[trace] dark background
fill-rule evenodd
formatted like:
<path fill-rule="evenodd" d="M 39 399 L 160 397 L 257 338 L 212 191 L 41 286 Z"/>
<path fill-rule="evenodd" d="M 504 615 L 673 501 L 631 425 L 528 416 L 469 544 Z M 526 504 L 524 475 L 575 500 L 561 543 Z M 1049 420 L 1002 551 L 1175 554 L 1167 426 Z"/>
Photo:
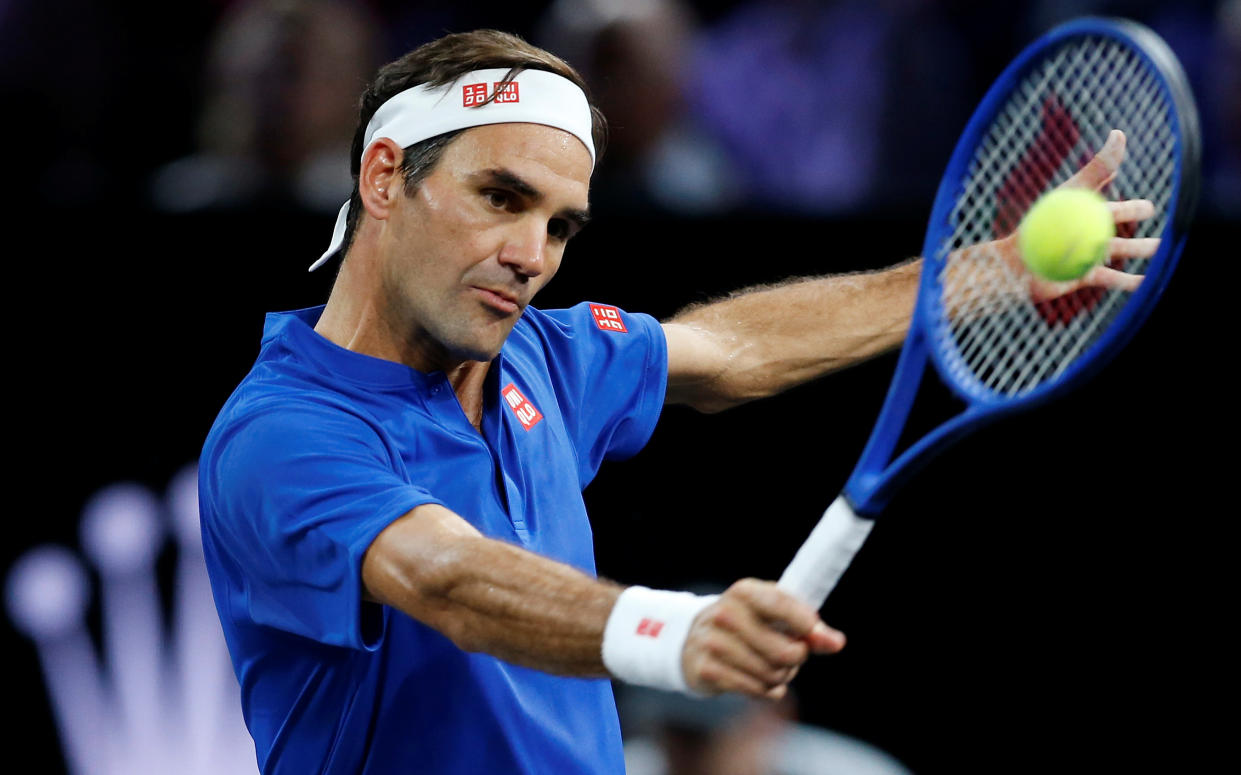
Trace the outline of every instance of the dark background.
<path fill-rule="evenodd" d="M 874 742 L 920 773 L 1193 764 L 1221 732 L 1200 710 L 1204 698 L 1224 692 L 1216 620 L 1235 606 L 1226 583 L 1235 432 L 1229 325 L 1238 228 L 1236 203 L 1207 197 L 1165 297 L 1132 343 L 1094 380 L 1058 401 L 976 432 L 933 462 L 897 496 L 823 613 L 851 639 L 841 656 L 811 661 L 796 682 L 803 718 Z M 190 148 L 197 68 L 220 3 L 153 6 L 3 3 L 6 61 L 8 206 L 10 506 L 1 569 L 36 544 L 77 545 L 77 516 L 92 493 L 120 479 L 161 490 L 197 453 L 215 412 L 255 357 L 264 312 L 322 303 L 332 275 L 304 272 L 330 235 L 332 216 L 269 203 L 238 210 L 169 215 L 143 197 L 145 175 Z M 710 417 L 670 408 L 647 449 L 632 461 L 607 465 L 588 491 L 601 575 L 651 586 L 723 585 L 742 576 L 776 577 L 852 470 L 878 412 L 896 360 L 893 353 L 774 399 Z M 933 192 L 917 189 L 908 204 L 867 203 L 844 212 L 791 215 L 751 206 L 700 217 L 639 207 L 600 208 L 540 301 L 547 308 L 592 299 L 660 316 L 737 287 L 804 274 L 878 268 L 918 254 Z M 5 622 L 3 634 L 14 747 L 44 752 L 38 772 L 59 772 L 59 751 L 33 647 Z M 965 112 L 942 120 L 960 127 L 991 77 L 1023 45 L 1025 28 L 1015 22 L 979 43 L 979 76 L 960 94 Z M 60 105 L 56 83 L 100 83 L 99 105 Z M 961 2 L 944 6 L 970 30 L 996 13 Z M 490 8 L 475 13 L 486 24 L 519 28 L 525 17 L 512 9 Z M 917 420 L 925 424 L 953 408 L 952 401 L 932 391 Z M 702 25 L 722 17 L 733 4 L 697 6 Z M 412 33 L 392 45 L 399 51 L 420 40 Z M 1153 13 L 1154 4 L 1136 3 L 1132 16 Z M 925 151 L 945 163 L 950 146 Z"/>

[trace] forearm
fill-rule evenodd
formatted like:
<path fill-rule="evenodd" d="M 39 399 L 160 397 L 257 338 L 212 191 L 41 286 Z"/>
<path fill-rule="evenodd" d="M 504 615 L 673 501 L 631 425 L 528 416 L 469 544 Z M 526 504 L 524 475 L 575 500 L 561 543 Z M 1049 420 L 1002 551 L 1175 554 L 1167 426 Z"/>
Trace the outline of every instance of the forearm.
<path fill-rule="evenodd" d="M 809 652 L 831 653 L 843 647 L 843 635 L 825 627 L 813 609 L 779 589 L 774 583 L 743 579 L 717 597 L 619 586 L 595 579 L 568 566 L 483 536 L 456 514 L 441 506 L 427 503 L 397 520 L 376 538 L 364 557 L 362 575 L 369 598 L 396 608 L 443 633 L 463 650 L 484 652 L 513 663 L 561 675 L 606 676 L 668 690 L 690 690 L 710 694 L 733 690 L 759 697 L 779 698 Z"/>
<path fill-rule="evenodd" d="M 414 510 L 383 532 L 367 554 L 362 571 L 367 589 L 376 600 L 399 609 L 445 634 L 464 651 L 484 652 L 513 663 L 557 674 L 587 676 L 606 676 L 601 654 L 604 628 L 621 587 L 595 579 L 574 568 L 480 534 L 447 509 L 429 504 Z"/>
<path fill-rule="evenodd" d="M 742 291 L 722 300 L 688 308 L 665 323 L 672 341 L 679 325 L 687 328 L 705 357 L 674 374 L 670 355 L 669 402 L 689 404 L 705 411 L 715 411 L 753 399 L 768 396 L 898 347 L 907 332 L 916 297 L 921 263 L 919 259 L 880 271 L 807 279 Z"/>

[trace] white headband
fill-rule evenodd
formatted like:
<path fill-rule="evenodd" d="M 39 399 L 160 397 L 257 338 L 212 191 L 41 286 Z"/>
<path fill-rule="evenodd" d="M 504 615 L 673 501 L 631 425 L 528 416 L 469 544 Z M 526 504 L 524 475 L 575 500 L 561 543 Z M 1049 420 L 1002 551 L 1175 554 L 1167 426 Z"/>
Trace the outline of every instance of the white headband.
<path fill-rule="evenodd" d="M 565 130 L 580 139 L 589 151 L 593 166 L 596 154 L 592 139 L 591 111 L 585 95 L 577 85 L 564 77 L 542 70 L 524 70 L 508 83 L 494 100 L 483 104 L 509 72 L 507 68 L 473 70 L 447 86 L 435 88 L 420 85 L 396 94 L 377 109 L 367 126 L 363 146 L 363 155 L 376 138 L 389 138 L 403 148 L 451 131 L 498 123 L 535 123 Z M 329 248 L 308 270 L 313 271 L 332 257 L 343 245 L 349 210 L 347 201 L 339 211 Z"/>

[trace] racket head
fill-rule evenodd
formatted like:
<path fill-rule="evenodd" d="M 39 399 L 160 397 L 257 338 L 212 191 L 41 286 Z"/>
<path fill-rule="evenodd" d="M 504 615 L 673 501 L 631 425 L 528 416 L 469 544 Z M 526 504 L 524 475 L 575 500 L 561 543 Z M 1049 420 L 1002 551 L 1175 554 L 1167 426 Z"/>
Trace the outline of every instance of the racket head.
<path fill-rule="evenodd" d="M 1162 293 L 1176 265 L 1197 200 L 1201 148 L 1196 107 L 1184 73 L 1174 53 L 1152 30 L 1128 20 L 1084 18 L 1059 26 L 1030 44 L 996 79 L 963 131 L 938 188 L 923 246 L 924 265 L 913 319 L 882 414 L 844 492 L 858 514 L 877 515 L 896 488 L 936 451 L 980 424 L 1052 398 L 1092 375 L 1134 335 Z M 1126 155 L 1113 181 L 1102 192 L 1111 200 L 1151 198 L 1157 211 L 1128 236 L 1161 238 L 1156 254 L 1113 266 L 1145 277 L 1136 290 L 1081 290 L 1049 304 L 1030 300 L 1027 276 L 989 268 L 987 293 L 1021 299 L 998 315 L 961 305 L 978 278 L 945 271 L 954 252 L 1009 236 L 1038 196 L 1068 180 L 1100 149 L 1112 128 L 1126 132 Z M 927 361 L 967 408 L 891 460 Z"/>
<path fill-rule="evenodd" d="M 1008 412 L 1049 399 L 1097 371 L 1136 332 L 1164 290 L 1178 260 L 1197 200 L 1201 148 L 1196 107 L 1184 73 L 1172 50 L 1151 30 L 1132 21 L 1086 18 L 1059 26 L 1027 47 L 997 79 L 966 127 L 943 177 L 928 226 L 923 252 L 926 260 L 914 323 L 925 332 L 931 359 L 944 382 L 973 408 Z M 1131 236 L 1161 238 L 1159 249 L 1149 259 L 1128 259 L 1114 267 L 1145 276 L 1136 291 L 1088 289 L 1043 302 L 1028 301 L 975 321 L 957 311 L 971 281 L 1010 282 L 1012 288 L 990 287 L 989 293 L 1021 292 L 1029 280 L 1006 271 L 988 271 L 953 279 L 946 270 L 951 252 L 1010 235 L 1030 205 L 1042 194 L 1064 183 L 1101 148 L 1112 128 L 1126 133 L 1126 156 L 1104 193 L 1112 201 L 1141 197 L 1154 201 L 1156 216 L 1139 223 Z"/>

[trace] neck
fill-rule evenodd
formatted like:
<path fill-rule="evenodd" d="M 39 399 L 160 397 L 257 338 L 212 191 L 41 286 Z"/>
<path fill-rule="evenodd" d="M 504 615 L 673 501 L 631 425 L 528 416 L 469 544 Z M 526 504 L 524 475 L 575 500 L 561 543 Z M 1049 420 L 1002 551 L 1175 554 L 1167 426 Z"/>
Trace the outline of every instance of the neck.
<path fill-rule="evenodd" d="M 366 261 L 351 250 L 350 258 L 341 267 L 324 310 L 315 327 L 317 333 L 336 344 L 352 351 L 403 364 L 422 373 L 442 371 L 452 386 L 465 415 L 476 428 L 480 428 L 483 408 L 483 387 L 491 362 L 455 358 L 443 349 L 428 345 L 432 340 L 414 325 L 395 319 L 389 307 L 383 303 L 374 262 Z"/>
<path fill-rule="evenodd" d="M 358 239 L 341 265 L 324 310 L 315 327 L 316 333 L 349 350 L 400 363 L 425 373 L 441 370 L 447 372 L 461 363 L 450 358 L 446 352 L 437 352 L 429 337 L 412 321 L 402 320 L 400 313 L 385 298 L 376 247 L 364 224 L 358 235 Z"/>
<path fill-rule="evenodd" d="M 349 350 L 401 363 L 424 372 L 433 371 L 426 357 L 412 347 L 410 338 L 399 333 L 400 326 L 387 315 L 381 299 L 373 290 L 377 288 L 375 271 L 368 269 L 368 262 L 358 260 L 343 262 L 326 305 L 315 327 L 316 332 L 333 342 Z"/>
<path fill-rule="evenodd" d="M 467 361 L 455 369 L 445 373 L 453 388 L 464 414 L 473 426 L 481 432 L 481 425 L 484 407 L 484 387 L 490 364 L 489 362 Z"/>

